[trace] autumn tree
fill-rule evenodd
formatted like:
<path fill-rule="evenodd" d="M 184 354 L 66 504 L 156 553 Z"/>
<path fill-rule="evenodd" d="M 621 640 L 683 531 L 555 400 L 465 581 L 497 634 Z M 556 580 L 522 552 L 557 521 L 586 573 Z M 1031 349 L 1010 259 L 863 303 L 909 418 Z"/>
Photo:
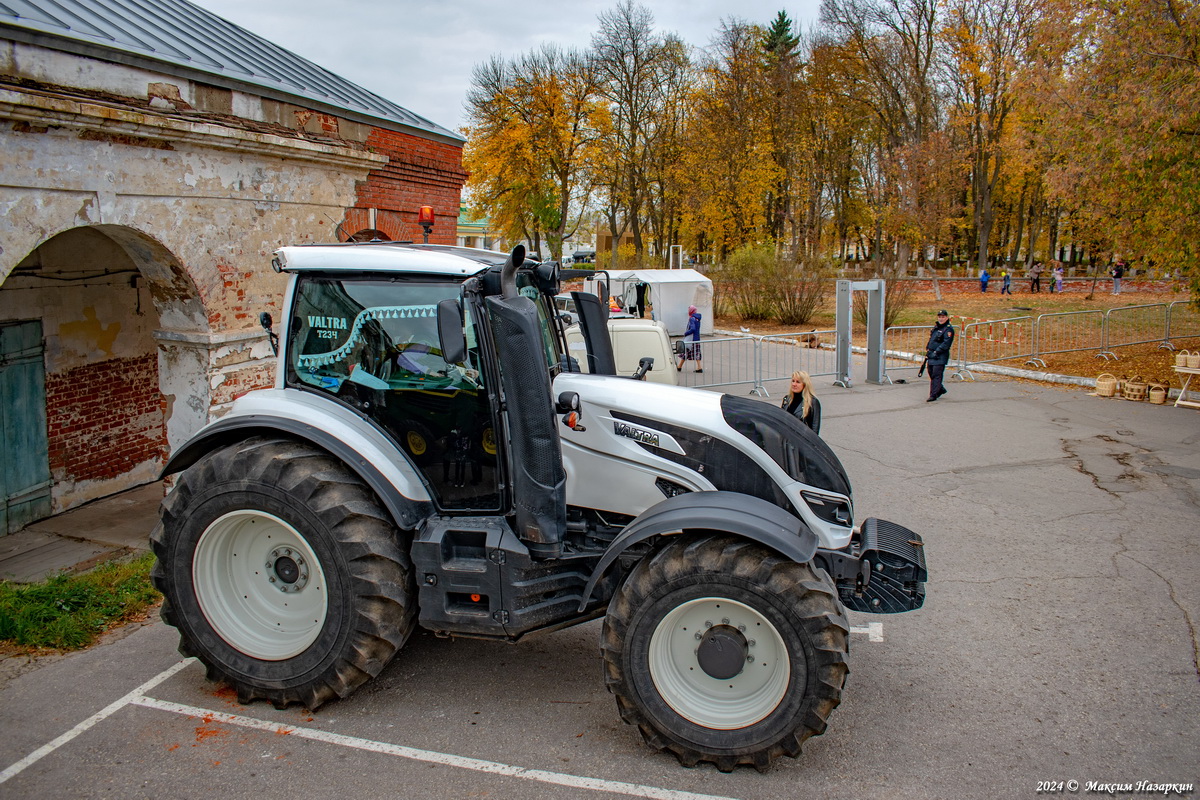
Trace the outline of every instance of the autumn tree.
<path fill-rule="evenodd" d="M 1042 29 L 1041 43 L 1055 57 L 1042 76 L 1043 113 L 1058 136 L 1060 155 L 1046 173 L 1051 195 L 1071 211 L 1074 224 L 1126 258 L 1138 258 L 1166 272 L 1178 271 L 1191 277 L 1194 297 L 1200 303 L 1200 4 L 1193 0 L 1092 0 L 1088 2 L 1053 2 L 1048 19 L 1057 30 Z"/>
<path fill-rule="evenodd" d="M 656 32 L 652 12 L 630 0 L 621 0 L 616 7 L 598 15 L 599 30 L 592 38 L 592 50 L 599 76 L 598 92 L 608 108 L 609 119 L 602 145 L 604 160 L 597 168 L 597 181 L 603 196 L 603 211 L 613 235 L 614 248 L 627 227 L 631 233 L 636 254 L 640 259 L 646 251 L 650 206 L 662 192 L 661 171 L 675 144 L 670 137 L 677 132 L 677 114 L 686 82 L 685 76 L 688 66 L 687 47 L 676 37 Z"/>
<path fill-rule="evenodd" d="M 838 49 L 850 102 L 854 103 L 860 114 L 871 116 L 876 139 L 869 148 L 875 155 L 869 170 L 876 178 L 873 202 L 876 229 L 874 252 L 880 253 L 884 228 L 888 227 L 897 240 L 898 267 L 903 273 L 920 230 L 915 219 L 924 201 L 919 192 L 929 182 L 921 173 L 928 150 L 925 146 L 927 138 L 940 127 L 940 97 L 935 82 L 938 0 L 823 0 L 819 17 L 828 30 L 829 45 Z"/>
<path fill-rule="evenodd" d="M 988 261 L 990 243 L 996 219 L 995 199 L 1005 165 L 1005 138 L 1017 101 L 1022 72 L 1030 53 L 1033 26 L 1037 17 L 1039 0 L 951 0 L 943 35 L 948 51 L 948 78 L 954 89 L 954 122 L 964 134 L 969 146 L 971 189 L 977 268 L 983 269 Z"/>
<path fill-rule="evenodd" d="M 691 123 L 686 134 L 685 165 L 691 179 L 684 219 L 685 228 L 693 241 L 711 249 L 720 260 L 741 245 L 757 243 L 767 237 L 767 208 L 763 201 L 780 182 L 779 168 L 773 157 L 769 127 L 763 104 L 762 29 L 731 19 L 724 24 L 700 67 Z"/>
<path fill-rule="evenodd" d="M 546 45 L 509 62 L 495 57 L 475 68 L 467 100 L 469 117 L 464 163 L 471 174 L 468 184 L 474 207 L 490 216 L 495 227 L 510 239 L 529 239 L 538 250 L 543 235 L 554 259 L 562 259 L 562 245 L 576 230 L 587 209 L 592 187 L 590 179 L 606 114 L 596 95 L 598 80 L 595 61 L 587 55 Z"/>

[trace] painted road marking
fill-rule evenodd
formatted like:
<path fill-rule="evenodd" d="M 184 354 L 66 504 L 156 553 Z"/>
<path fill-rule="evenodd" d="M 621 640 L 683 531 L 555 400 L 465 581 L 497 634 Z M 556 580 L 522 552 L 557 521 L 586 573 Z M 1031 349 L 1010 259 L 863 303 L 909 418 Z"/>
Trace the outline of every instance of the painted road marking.
<path fill-rule="evenodd" d="M 283 726 L 247 717 L 206 710 L 146 697 L 145 693 L 177 673 L 194 660 L 190 658 L 180 662 L 156 676 L 47 744 L 0 772 L 0 785 L 36 762 L 126 706 L 131 704 L 228 724 L 268 731 L 426 762 L 575 788 L 580 788 L 659 800 L 733 800 L 720 797 L 524 768 L 500 763 L 417 749 L 300 727 Z M 872 642 L 884 642 L 882 622 L 872 622 L 862 626 L 850 626 L 849 633 L 864 635 Z"/>
<path fill-rule="evenodd" d="M 148 691 L 174 675 L 194 660 L 189 658 L 176 664 L 138 687 L 120 699 L 78 724 L 68 731 L 10 766 L 0 773 L 0 785 L 45 756 L 72 740 L 98 723 L 145 694 Z"/>
<path fill-rule="evenodd" d="M 580 788 L 657 800 L 735 800 L 729 798 L 531 769 L 489 761 L 414 748 L 296 726 L 292 726 L 145 697 L 135 697 L 131 703 L 141 706 L 170 712 L 210 722 L 217 722 L 264 731 L 278 735 L 286 735 L 414 760 L 579 789 Z"/>
<path fill-rule="evenodd" d="M 190 658 L 177 663 L 58 737 L 0 772 L 0 785 L 128 705 L 160 710 L 208 721 L 218 722 L 419 761 L 578 789 L 586 789 L 654 800 L 737 800 L 731 798 L 531 769 L 494 762 L 413 748 L 317 730 L 278 724 L 248 717 L 203 709 L 148 697 L 144 694 L 173 676 L 196 659 Z"/>
<path fill-rule="evenodd" d="M 851 626 L 849 630 L 852 633 L 868 635 L 870 642 L 884 642 L 882 622 L 872 622 L 864 626 Z"/>

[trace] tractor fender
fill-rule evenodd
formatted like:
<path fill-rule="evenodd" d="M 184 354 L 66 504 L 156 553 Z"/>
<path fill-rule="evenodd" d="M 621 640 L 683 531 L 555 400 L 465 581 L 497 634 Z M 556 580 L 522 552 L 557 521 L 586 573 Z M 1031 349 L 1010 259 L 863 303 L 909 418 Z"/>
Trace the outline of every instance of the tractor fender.
<path fill-rule="evenodd" d="M 659 502 L 642 513 L 619 534 L 608 547 L 593 571 L 582 596 L 580 610 L 584 610 L 596 585 L 616 559 L 630 547 L 655 536 L 697 529 L 730 533 L 759 543 L 798 563 L 806 563 L 812 560 L 819 544 L 818 537 L 798 518 L 776 505 L 746 494 L 724 491 L 704 491 L 683 493 Z"/>
<path fill-rule="evenodd" d="M 324 403 L 322 419 L 309 421 L 285 408 L 273 413 L 262 408 L 259 402 L 258 408 L 234 410 L 224 417 L 206 426 L 170 456 L 161 473 L 162 477 L 184 470 L 213 450 L 255 435 L 284 436 L 309 442 L 336 457 L 371 487 L 400 528 L 413 530 L 434 513 L 434 506 L 419 473 L 408 461 L 406 455 L 374 428 L 348 411 L 330 409 L 331 403 Z M 295 394 L 279 390 L 264 390 L 245 396 L 272 394 Z M 291 397 L 278 398 L 289 402 Z"/>

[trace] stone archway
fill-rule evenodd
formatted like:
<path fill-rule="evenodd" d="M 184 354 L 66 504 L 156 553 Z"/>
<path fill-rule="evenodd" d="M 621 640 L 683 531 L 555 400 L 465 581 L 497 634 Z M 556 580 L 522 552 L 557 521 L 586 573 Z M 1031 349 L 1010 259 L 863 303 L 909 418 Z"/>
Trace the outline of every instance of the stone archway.
<path fill-rule="evenodd" d="M 85 502 L 156 480 L 169 448 L 208 420 L 208 349 L 194 347 L 188 338 L 204 340 L 208 332 L 207 316 L 197 287 L 177 258 L 152 237 L 124 226 L 97 225 L 71 228 L 49 237 L 21 259 L 0 285 L 0 321 L 27 321 L 39 324 L 43 343 L 46 455 L 52 484 L 50 513 L 57 513 Z"/>

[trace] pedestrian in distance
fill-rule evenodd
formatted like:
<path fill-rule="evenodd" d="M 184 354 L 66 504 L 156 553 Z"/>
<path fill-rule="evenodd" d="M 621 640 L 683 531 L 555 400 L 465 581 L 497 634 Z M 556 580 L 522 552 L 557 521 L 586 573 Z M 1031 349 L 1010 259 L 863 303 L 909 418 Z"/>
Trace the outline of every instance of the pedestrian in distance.
<path fill-rule="evenodd" d="M 947 393 L 943 385 L 944 372 L 949 360 L 953 344 L 955 331 L 949 320 L 948 312 L 944 309 L 938 312 L 936 324 L 932 328 L 926 348 L 926 366 L 930 380 L 930 394 L 926 402 L 934 402 Z"/>
<path fill-rule="evenodd" d="M 813 392 L 809 375 L 803 371 L 793 371 L 791 378 L 790 390 L 783 400 L 781 408 L 795 416 L 819 435 L 821 420 L 821 407 L 820 402 Z"/>
<path fill-rule="evenodd" d="M 1061 294 L 1063 290 L 1062 284 L 1064 275 L 1064 270 L 1061 262 L 1057 262 L 1052 272 L 1054 280 L 1054 286 L 1057 293 Z"/>
<path fill-rule="evenodd" d="M 1002 282 L 1002 288 L 1001 293 L 1002 295 L 1006 294 L 1011 295 L 1011 276 L 1007 270 L 1002 270 L 1001 274 Z"/>
<path fill-rule="evenodd" d="M 981 272 L 979 277 L 981 292 L 986 294 L 988 284 L 990 279 L 990 275 L 986 267 Z"/>
<path fill-rule="evenodd" d="M 1030 289 L 1031 293 L 1040 293 L 1040 278 L 1044 270 L 1043 265 L 1039 262 L 1034 262 L 1029 274 L 1031 280 Z"/>
<path fill-rule="evenodd" d="M 682 371 L 685 361 L 694 361 L 696 365 L 695 373 L 703 373 L 700 339 L 701 315 L 695 306 L 691 305 L 688 309 L 689 319 L 684 335 L 685 346 L 677 364 L 677 371 Z"/>
<path fill-rule="evenodd" d="M 1112 294 L 1117 295 L 1121 294 L 1121 281 L 1124 275 L 1125 267 L 1124 262 L 1118 260 L 1109 271 L 1113 279 L 1113 290 Z"/>

